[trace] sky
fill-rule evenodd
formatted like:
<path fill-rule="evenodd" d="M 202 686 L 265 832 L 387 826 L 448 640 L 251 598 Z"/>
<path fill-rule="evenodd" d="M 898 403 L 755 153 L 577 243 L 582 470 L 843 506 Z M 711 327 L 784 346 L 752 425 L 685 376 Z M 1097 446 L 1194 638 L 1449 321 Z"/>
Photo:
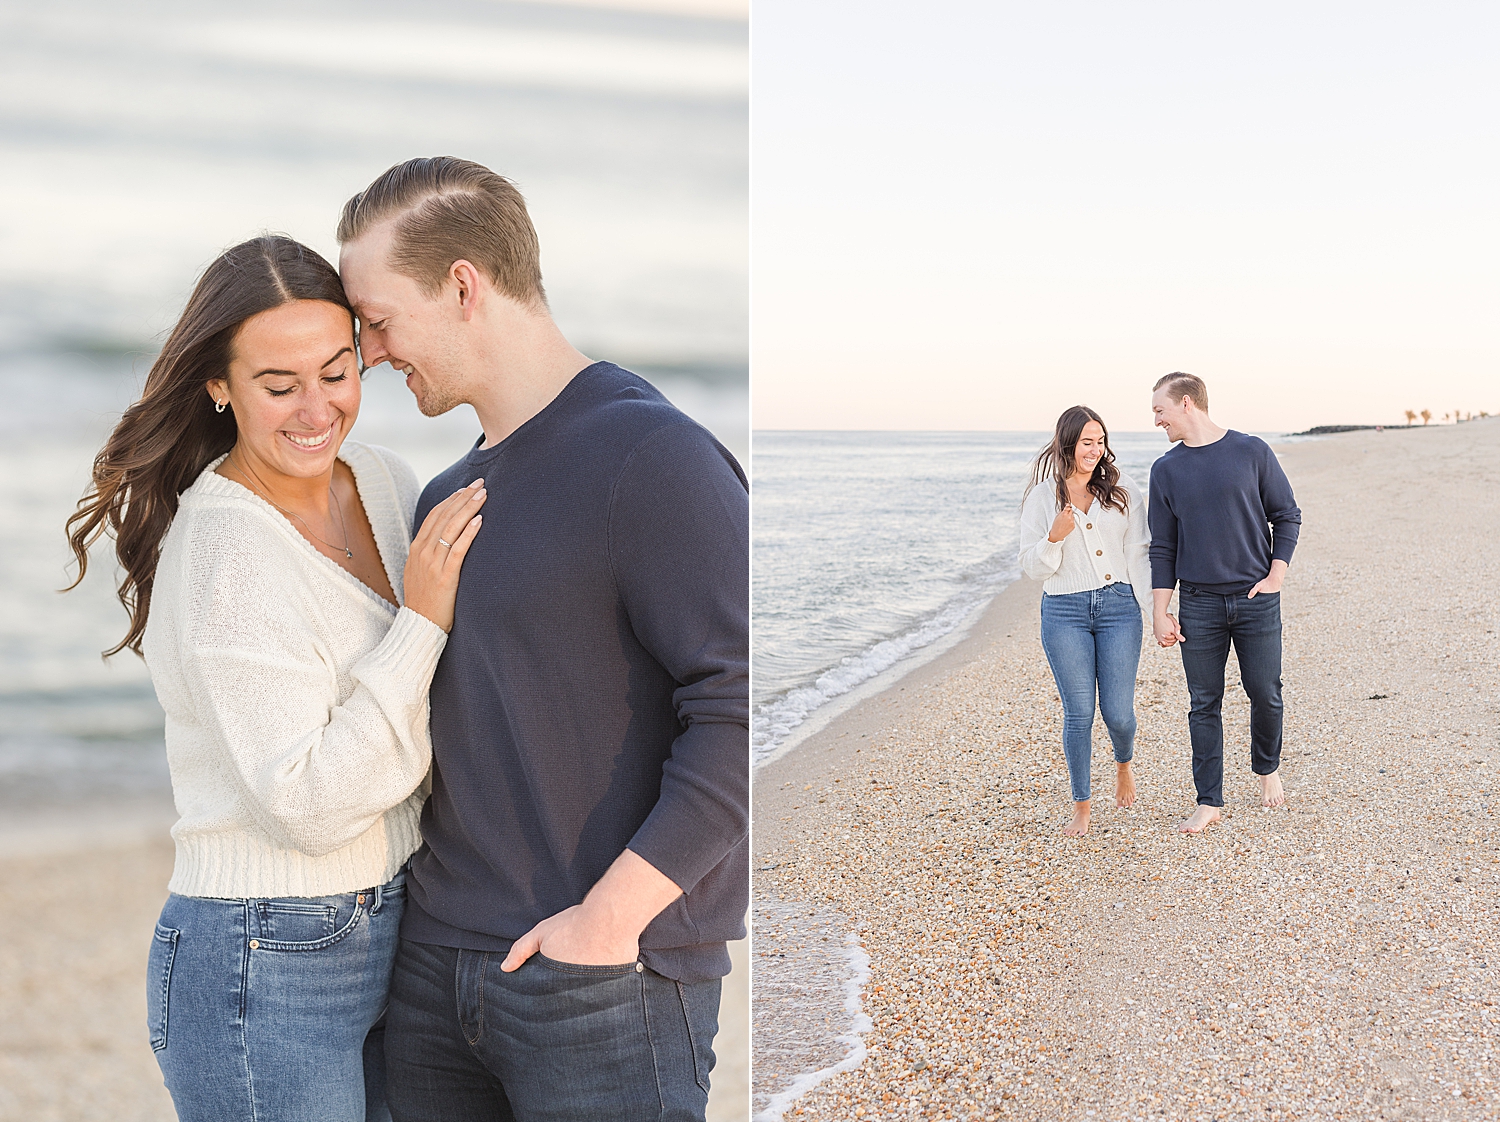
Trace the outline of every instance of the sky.
<path fill-rule="evenodd" d="M 1047 429 L 1068 404 L 1094 406 L 1116 430 L 1148 429 L 1150 387 L 1161 374 L 1182 369 L 1206 379 L 1215 420 L 1248 431 L 1293 431 L 1324 423 L 1401 423 L 1405 409 L 1500 413 L 1500 150 L 1493 125 L 1500 75 L 1493 63 L 1500 8 L 1486 3 L 1046 3 L 856 0 L 756 0 L 751 24 L 752 419 L 755 429 Z"/>

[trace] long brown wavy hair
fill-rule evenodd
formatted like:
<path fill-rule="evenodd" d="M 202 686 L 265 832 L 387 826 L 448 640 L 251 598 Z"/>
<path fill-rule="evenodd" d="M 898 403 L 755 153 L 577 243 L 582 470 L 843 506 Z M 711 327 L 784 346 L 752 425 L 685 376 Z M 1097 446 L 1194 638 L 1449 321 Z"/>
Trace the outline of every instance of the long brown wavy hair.
<path fill-rule="evenodd" d="M 1114 462 L 1115 455 L 1109 443 L 1107 426 L 1095 411 L 1085 405 L 1076 405 L 1065 410 L 1058 418 L 1051 441 L 1041 449 L 1033 462 L 1027 492 L 1045 480 L 1054 481 L 1060 511 L 1070 502 L 1066 481 L 1076 469 L 1076 448 L 1085 427 L 1090 421 L 1097 422 L 1104 431 L 1104 452 L 1087 483 L 1087 489 L 1106 507 L 1124 512 L 1128 510 L 1128 493 L 1119 483 L 1120 473 Z"/>
<path fill-rule="evenodd" d="M 107 658 L 127 648 L 140 655 L 162 541 L 178 508 L 178 498 L 210 462 L 232 449 L 238 435 L 233 413 L 217 413 L 205 383 L 227 376 L 235 336 L 245 321 L 262 312 L 299 300 L 320 300 L 351 309 L 335 269 L 319 254 L 290 238 L 268 235 L 239 244 L 221 254 L 203 273 L 149 373 L 140 399 L 127 409 L 94 462 L 91 483 L 65 526 L 79 570 L 70 590 L 86 576 L 90 546 L 104 533 L 113 538 L 123 572 L 116 594 L 131 617 L 125 638 L 103 655 Z"/>

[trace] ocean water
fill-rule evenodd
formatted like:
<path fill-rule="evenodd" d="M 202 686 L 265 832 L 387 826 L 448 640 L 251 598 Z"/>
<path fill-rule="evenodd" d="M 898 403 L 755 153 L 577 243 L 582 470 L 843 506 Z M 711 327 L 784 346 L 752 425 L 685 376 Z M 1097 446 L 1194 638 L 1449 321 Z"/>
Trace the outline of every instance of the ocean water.
<path fill-rule="evenodd" d="M 222 248 L 266 230 L 288 233 L 334 256 L 333 228 L 343 201 L 389 165 L 415 155 L 456 154 L 483 162 L 516 180 L 527 196 L 543 247 L 543 271 L 556 318 L 584 353 L 621 362 L 648 377 L 743 459 L 748 453 L 747 322 L 747 27 L 745 22 L 538 3 L 362 0 L 142 0 L 125 8 L 99 0 L 56 0 L 45 5 L 0 5 L 0 330 L 0 806 L 162 790 L 161 717 L 142 664 L 129 653 L 100 661 L 125 629 L 106 548 L 79 590 L 57 594 L 70 577 L 62 526 L 87 481 L 91 461 L 120 411 L 136 396 L 157 346 L 202 268 Z M 458 457 L 479 431 L 467 407 L 435 421 L 422 418 L 388 366 L 370 371 L 356 437 L 394 447 L 426 478 Z"/>
<path fill-rule="evenodd" d="M 1050 434 L 1039 432 L 963 433 L 757 432 L 754 437 L 752 752 L 760 764 L 795 742 L 800 727 L 818 709 L 958 629 L 987 601 L 1019 575 L 1017 525 L 1031 460 Z M 1160 432 L 1117 432 L 1110 435 L 1118 466 L 1145 490 L 1151 464 L 1169 445 Z"/>

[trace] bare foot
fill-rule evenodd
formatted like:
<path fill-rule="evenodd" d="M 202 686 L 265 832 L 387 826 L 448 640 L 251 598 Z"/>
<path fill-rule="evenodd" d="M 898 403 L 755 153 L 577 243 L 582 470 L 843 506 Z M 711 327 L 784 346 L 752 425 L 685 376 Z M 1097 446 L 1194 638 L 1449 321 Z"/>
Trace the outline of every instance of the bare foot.
<path fill-rule="evenodd" d="M 1070 824 L 1063 829 L 1063 835 L 1080 837 L 1087 834 L 1089 829 L 1091 805 L 1090 801 L 1075 802 L 1075 814 Z"/>
<path fill-rule="evenodd" d="M 1262 805 L 1266 808 L 1275 808 L 1285 803 L 1286 797 L 1283 786 L 1279 776 L 1279 771 L 1268 775 L 1259 776 L 1262 789 Z"/>
<path fill-rule="evenodd" d="M 1200 833 L 1209 825 L 1220 821 L 1221 813 L 1219 808 L 1206 805 L 1199 805 L 1192 815 L 1178 826 L 1178 830 L 1183 833 L 1196 834 Z"/>
<path fill-rule="evenodd" d="M 1130 763 L 1117 763 L 1115 802 L 1116 809 L 1130 808 L 1135 800 L 1136 794 L 1136 788 Z"/>

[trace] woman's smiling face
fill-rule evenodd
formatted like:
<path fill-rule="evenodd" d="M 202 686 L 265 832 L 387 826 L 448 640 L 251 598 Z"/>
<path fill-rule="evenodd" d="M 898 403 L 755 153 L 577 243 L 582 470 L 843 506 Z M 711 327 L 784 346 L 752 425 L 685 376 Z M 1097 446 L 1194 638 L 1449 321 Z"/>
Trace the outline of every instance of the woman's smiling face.
<path fill-rule="evenodd" d="M 258 314 L 245 321 L 235 336 L 227 379 L 214 379 L 206 385 L 215 402 L 226 402 L 233 410 L 238 432 L 237 457 L 248 456 L 255 471 L 268 469 L 296 478 L 313 478 L 330 473 L 339 448 L 357 418 L 362 396 L 351 315 L 343 307 L 325 301 L 301 299 Z"/>
<path fill-rule="evenodd" d="M 1091 474 L 1106 451 L 1106 435 L 1100 422 L 1090 420 L 1084 426 L 1074 450 L 1075 463 L 1078 470 L 1086 474 Z"/>

